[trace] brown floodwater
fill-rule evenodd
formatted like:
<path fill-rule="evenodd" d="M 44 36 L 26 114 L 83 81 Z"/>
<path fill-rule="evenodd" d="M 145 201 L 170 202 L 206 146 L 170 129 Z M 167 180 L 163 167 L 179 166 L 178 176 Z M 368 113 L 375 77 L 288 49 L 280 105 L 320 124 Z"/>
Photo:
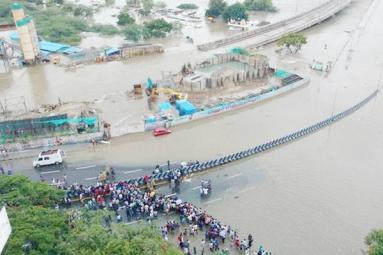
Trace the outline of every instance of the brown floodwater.
<path fill-rule="evenodd" d="M 383 227 L 383 188 L 382 181 L 383 149 L 383 98 L 379 96 L 352 115 L 330 127 L 308 137 L 264 154 L 226 167 L 232 174 L 241 173 L 246 177 L 244 184 L 234 186 L 234 179 L 227 182 L 235 187 L 229 192 L 223 192 L 220 200 L 204 206 L 211 214 L 239 229 L 240 233 L 254 232 L 257 244 L 261 243 L 276 254 L 361 254 L 363 239 L 370 229 Z M 100 147 L 98 153 L 80 152 L 68 154 L 71 161 L 89 160 L 111 162 L 122 165 L 154 165 L 159 162 L 209 159 L 264 142 L 311 124 L 358 102 L 380 86 L 383 63 L 383 34 L 381 30 L 383 7 L 383 2 L 376 0 L 371 12 L 367 8 L 373 3 L 369 0 L 359 0 L 335 17 L 305 32 L 309 43 L 303 47 L 302 52 L 293 57 L 281 56 L 274 52 L 276 47 L 271 44 L 260 50 L 269 56 L 274 65 L 312 77 L 309 85 L 287 94 L 252 107 L 174 128 L 172 135 L 155 138 L 149 133 L 126 136 L 112 141 L 111 145 Z M 89 100 L 120 91 L 124 91 L 137 81 L 145 80 L 147 76 L 160 77 L 162 70 L 177 70 L 183 62 L 200 60 L 212 53 L 197 52 L 192 44 L 181 44 L 181 46 L 171 47 L 162 55 L 134 59 L 126 63 L 118 62 L 87 66 L 74 72 L 67 72 L 53 65 L 41 66 L 16 71 L 9 77 L 1 79 L 1 96 L 24 95 L 30 104 L 57 101 L 58 96 L 65 100 Z M 333 61 L 335 67 L 328 76 L 309 70 L 308 65 L 314 59 L 322 61 Z M 129 107 L 120 107 L 129 114 Z M 281 1 L 292 8 L 287 1 Z"/>

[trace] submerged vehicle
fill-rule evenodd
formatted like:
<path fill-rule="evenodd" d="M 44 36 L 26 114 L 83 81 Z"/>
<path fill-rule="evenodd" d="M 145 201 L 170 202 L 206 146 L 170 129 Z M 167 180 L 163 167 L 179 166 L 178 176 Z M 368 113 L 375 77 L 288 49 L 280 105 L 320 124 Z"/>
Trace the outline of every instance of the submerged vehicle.
<path fill-rule="evenodd" d="M 155 136 L 159 136 L 169 134 L 171 133 L 171 130 L 161 127 L 158 127 L 153 130 L 153 135 Z"/>

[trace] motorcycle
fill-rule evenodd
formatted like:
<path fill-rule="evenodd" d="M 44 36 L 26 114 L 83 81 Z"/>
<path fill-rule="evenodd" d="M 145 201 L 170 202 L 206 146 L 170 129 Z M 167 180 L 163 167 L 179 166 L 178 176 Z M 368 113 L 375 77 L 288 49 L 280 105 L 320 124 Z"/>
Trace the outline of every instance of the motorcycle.
<path fill-rule="evenodd" d="M 211 180 L 201 180 L 200 191 L 200 196 L 202 197 L 206 197 L 210 195 L 212 187 L 211 189 Z"/>

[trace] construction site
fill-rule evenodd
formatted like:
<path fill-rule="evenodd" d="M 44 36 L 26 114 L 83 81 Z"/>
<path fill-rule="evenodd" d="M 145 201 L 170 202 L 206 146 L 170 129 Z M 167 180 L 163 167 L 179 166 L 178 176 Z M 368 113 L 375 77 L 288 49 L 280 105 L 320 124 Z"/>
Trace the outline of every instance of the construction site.
<path fill-rule="evenodd" d="M 46 105 L 42 105 L 34 109 L 29 109 L 23 97 L 18 97 L 14 98 L 3 98 L 0 102 L 0 144 L 19 143 L 27 143 L 33 140 L 50 137 L 57 137 L 55 143 L 60 144 L 60 137 L 64 136 L 89 133 L 95 133 L 100 131 L 100 123 L 97 111 L 92 106 L 90 103 L 68 103 L 59 102 L 56 104 Z"/>
<path fill-rule="evenodd" d="M 186 116 L 190 116 L 190 120 L 194 116 L 209 112 L 214 109 L 224 106 L 231 108 L 230 104 L 236 104 L 236 103 L 263 97 L 269 93 L 284 88 L 303 79 L 303 78 L 295 74 L 273 68 L 269 66 L 269 61 L 266 56 L 258 54 L 252 54 L 240 48 L 233 48 L 229 53 L 219 54 L 200 63 L 193 64 L 189 63 L 184 64 L 179 72 L 175 74 L 168 73 L 161 78 L 158 82 L 153 82 L 149 77 L 146 83 L 145 92 L 151 113 L 145 116 L 145 125 L 152 127 L 156 125 L 169 125 L 177 120 Z M 143 90 L 141 83 L 134 86 L 134 94 L 140 97 Z"/>
<path fill-rule="evenodd" d="M 40 37 L 37 33 L 34 22 L 32 17 L 27 15 L 24 11 L 23 5 L 15 2 L 11 6 L 11 11 L 13 19 L 13 23 L 0 26 L 1 31 L 5 31 L 0 36 L 0 73 L 5 73 L 10 72 L 12 68 L 19 68 L 26 65 L 41 63 L 46 63 L 50 62 L 68 69 L 73 69 L 84 64 L 99 63 L 111 61 L 128 59 L 133 57 L 163 53 L 164 49 L 161 44 L 139 43 L 134 43 L 124 44 L 119 47 L 114 47 L 105 45 L 95 48 L 93 47 L 88 49 L 77 47 L 62 43 L 47 41 Z"/>

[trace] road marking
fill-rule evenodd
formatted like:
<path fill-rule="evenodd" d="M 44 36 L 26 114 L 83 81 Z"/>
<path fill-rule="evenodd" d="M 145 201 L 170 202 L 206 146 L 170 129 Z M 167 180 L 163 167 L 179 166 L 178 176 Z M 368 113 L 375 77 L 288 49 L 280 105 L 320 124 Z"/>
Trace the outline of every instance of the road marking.
<path fill-rule="evenodd" d="M 171 193 L 173 194 L 166 195 L 165 198 L 171 197 L 176 195 L 176 193 Z"/>
<path fill-rule="evenodd" d="M 134 221 L 127 223 L 129 225 L 137 223 L 143 220 L 137 220 L 135 221 Z"/>
<path fill-rule="evenodd" d="M 195 190 L 200 189 L 200 186 L 195 186 L 197 187 L 193 187 L 192 190 Z"/>
<path fill-rule="evenodd" d="M 229 179 L 237 177 L 243 175 L 242 173 L 240 173 L 230 176 L 228 176 L 227 179 Z"/>
<path fill-rule="evenodd" d="M 202 204 L 206 205 L 216 202 L 222 200 L 222 198 L 216 198 L 218 199 L 211 200 L 204 203 Z"/>
<path fill-rule="evenodd" d="M 90 178 L 85 178 L 85 180 L 93 180 L 98 178 L 96 177 L 88 177 Z"/>
<path fill-rule="evenodd" d="M 125 171 L 124 174 L 128 174 L 138 172 L 143 171 L 143 169 L 137 169 L 135 170 Z"/>
<path fill-rule="evenodd" d="M 85 166 L 74 168 L 77 170 L 86 169 L 96 167 L 96 165 L 87 165 L 89 166 Z"/>
<path fill-rule="evenodd" d="M 56 173 L 61 171 L 57 170 L 54 170 L 52 171 L 48 171 L 39 173 L 42 175 L 45 174 Z"/>

